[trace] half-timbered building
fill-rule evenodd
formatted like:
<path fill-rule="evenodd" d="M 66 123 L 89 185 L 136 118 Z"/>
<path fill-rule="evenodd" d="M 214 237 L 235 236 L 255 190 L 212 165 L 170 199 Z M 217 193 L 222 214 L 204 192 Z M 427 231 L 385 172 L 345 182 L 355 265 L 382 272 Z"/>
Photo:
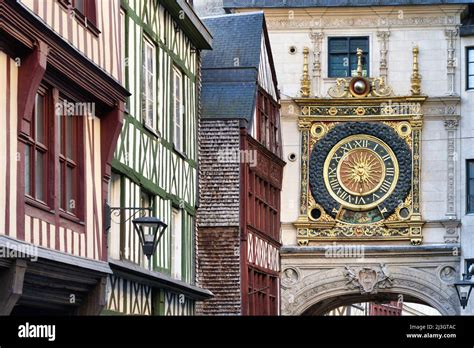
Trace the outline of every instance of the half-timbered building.
<path fill-rule="evenodd" d="M 132 93 L 127 103 L 124 123 L 112 163 L 113 171 L 109 201 L 111 208 L 109 259 L 113 272 L 108 281 L 108 301 L 106 313 L 133 315 L 192 315 L 195 311 L 195 302 L 209 297 L 211 293 L 195 285 L 195 220 L 197 204 L 197 127 L 199 112 L 200 50 L 210 48 L 211 36 L 194 12 L 190 1 L 161 1 L 156 0 L 134 1 L 123 0 L 122 4 L 121 23 L 125 65 L 123 70 L 125 87 Z M 157 217 L 168 225 L 157 247 L 155 254 L 149 261 L 143 253 L 138 236 L 134 231 L 133 219 L 141 213 Z"/>
<path fill-rule="evenodd" d="M 52 1 L 30 0 L 0 0 L 0 155 L 2 166 L 0 173 L 0 299 L 0 314 L 99 314 L 105 305 L 106 277 L 111 272 L 107 262 L 107 248 L 103 212 L 111 170 L 112 156 L 122 124 L 124 105 L 128 93 L 121 85 L 122 60 L 119 37 L 121 28 L 119 0 L 58 0 Z"/>
<path fill-rule="evenodd" d="M 203 54 L 203 85 L 202 118 L 200 125 L 200 207 L 198 211 L 198 273 L 200 285 L 211 290 L 215 297 L 199 305 L 199 313 L 205 314 L 240 315 L 279 315 L 279 260 L 280 238 L 280 194 L 284 162 L 281 158 L 279 95 L 273 61 L 263 12 L 238 15 L 227 15 L 203 18 L 204 22 L 214 37 L 213 50 Z"/>

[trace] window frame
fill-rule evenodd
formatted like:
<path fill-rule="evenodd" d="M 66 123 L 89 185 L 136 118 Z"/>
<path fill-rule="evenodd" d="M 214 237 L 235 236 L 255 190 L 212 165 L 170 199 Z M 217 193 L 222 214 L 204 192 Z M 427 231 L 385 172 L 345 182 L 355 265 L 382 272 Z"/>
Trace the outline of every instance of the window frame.
<path fill-rule="evenodd" d="M 157 73 L 157 47 L 153 40 L 146 35 L 143 35 L 141 55 L 141 89 L 140 93 L 141 117 L 141 121 L 146 128 L 156 134 L 157 124 Z M 151 98 L 149 98 L 149 87 L 147 83 L 149 70 L 147 65 L 148 57 L 145 53 L 147 52 L 146 47 L 151 47 L 152 66 L 153 70 L 151 74 L 152 81 L 151 92 Z M 148 108 L 148 103 L 150 100 L 152 107 L 151 114 L 151 124 L 149 123 Z"/>
<path fill-rule="evenodd" d="M 142 188 L 140 188 L 140 202 L 139 204 L 140 208 L 145 209 L 150 209 L 149 213 L 154 215 L 154 212 L 156 196 L 148 191 Z M 143 199 L 146 198 L 147 202 Z M 146 204 L 143 203 L 146 202 Z"/>
<path fill-rule="evenodd" d="M 259 87 L 258 91 L 257 120 L 257 132 L 256 139 L 269 150 L 275 154 L 281 157 L 280 121 L 279 105 L 273 100 L 272 96 L 267 93 L 263 88 Z"/>
<path fill-rule="evenodd" d="M 91 31 L 94 35 L 98 36 L 100 34 L 100 30 L 97 27 L 97 0 L 83 0 L 83 4 L 84 8 L 82 10 L 77 7 L 76 0 L 59 0 L 62 5 L 78 20 L 80 24 L 84 26 Z"/>
<path fill-rule="evenodd" d="M 97 13 L 97 7 L 96 0 L 82 0 L 83 8 L 82 10 L 77 7 L 77 4 L 78 0 L 70 0 L 74 10 L 80 14 L 89 21 L 93 23 L 92 24 L 96 25 Z"/>
<path fill-rule="evenodd" d="M 80 199 L 79 195 L 80 189 L 79 187 L 80 183 L 79 178 L 81 177 L 80 168 L 80 152 L 78 146 L 77 147 L 81 134 L 80 119 L 85 115 L 58 115 L 57 132 L 59 143 L 58 151 L 59 171 L 59 175 L 58 179 L 59 185 L 58 197 L 59 201 L 59 208 L 61 213 L 80 218 Z M 68 124 L 64 120 L 71 120 L 71 154 L 68 155 L 66 139 Z M 68 167 L 72 169 L 71 197 L 68 197 L 67 180 L 67 171 Z M 69 210 L 67 202 L 71 200 L 75 200 L 75 206 L 73 210 Z M 60 96 L 59 102 L 62 103 L 65 99 L 67 102 L 67 98 Z M 63 166 L 65 167 L 63 171 Z"/>
<path fill-rule="evenodd" d="M 474 159 L 469 159 L 467 160 L 466 161 L 466 214 L 474 214 L 474 194 L 472 195 L 470 194 L 470 190 L 474 188 Z M 472 164 L 472 172 L 470 172 L 470 167 Z"/>
<path fill-rule="evenodd" d="M 470 63 L 472 63 L 474 66 L 474 58 L 471 62 L 469 59 L 469 55 L 471 51 L 474 57 L 474 46 L 473 46 L 466 47 L 466 90 L 474 90 L 474 82 L 472 86 L 469 84 L 469 80 L 471 76 L 474 80 L 474 67 L 472 73 L 469 68 Z"/>
<path fill-rule="evenodd" d="M 357 54 L 350 51 L 350 41 L 357 39 L 366 39 L 367 43 L 368 51 L 364 51 L 366 69 L 367 72 L 365 77 L 370 77 L 370 53 L 371 49 L 370 44 L 370 36 L 330 36 L 327 40 L 327 78 L 348 78 L 352 77 L 351 70 L 351 56 Z M 345 38 L 347 41 L 347 54 L 349 61 L 349 63 L 347 68 L 348 76 L 335 76 L 331 75 L 331 57 L 338 53 L 332 53 L 330 49 L 330 44 L 331 40 L 340 40 Z M 343 52 L 338 54 L 344 54 Z"/>
<path fill-rule="evenodd" d="M 85 191 L 82 189 L 86 183 L 86 179 L 84 173 L 86 160 L 85 157 L 85 144 L 84 139 L 85 133 L 85 123 L 87 119 L 88 115 L 78 115 L 75 111 L 73 116 L 69 115 L 66 116 L 55 113 L 55 137 L 58 142 L 57 152 L 54 160 L 57 166 L 58 174 L 57 178 L 58 186 L 58 201 L 59 215 L 75 222 L 83 222 L 85 219 Z M 72 150 L 75 156 L 74 163 L 76 165 L 75 169 L 74 180 L 72 184 L 72 190 L 76 205 L 73 212 L 65 210 L 61 207 L 60 195 L 66 192 L 66 187 L 62 188 L 61 185 L 64 183 L 61 177 L 61 161 L 64 157 L 62 146 L 63 145 L 61 137 L 65 134 L 60 128 L 61 124 L 65 126 L 65 123 L 60 122 L 59 117 L 70 117 L 73 121 L 72 138 Z M 73 103 L 75 108 L 79 108 L 79 103 L 87 103 L 85 100 L 77 96 L 68 90 L 56 88 L 57 94 L 56 99 L 58 103 Z M 73 164 L 71 160 L 70 164 Z"/>
<path fill-rule="evenodd" d="M 51 207 L 52 203 L 51 199 L 50 178 L 55 165 L 51 166 L 51 158 L 54 147 L 52 143 L 55 135 L 51 136 L 51 132 L 50 123 L 52 118 L 51 114 L 54 109 L 52 103 L 52 89 L 46 85 L 41 85 L 38 90 L 35 97 L 35 103 L 32 112 L 32 117 L 30 127 L 30 131 L 24 143 L 25 149 L 25 167 L 24 171 L 25 179 L 25 196 L 27 199 L 45 206 L 46 207 Z M 37 197 L 37 165 L 36 156 L 38 151 L 43 153 L 43 199 Z M 38 142 L 36 133 L 37 129 L 37 100 L 39 94 L 43 97 L 43 142 Z M 26 152 L 29 148 L 29 160 L 27 164 Z M 31 191 L 27 193 L 27 180 Z M 29 178 L 25 175 L 29 169 Z"/>
<path fill-rule="evenodd" d="M 183 276 L 182 267 L 183 269 L 182 255 L 183 257 L 183 245 L 182 247 L 183 239 L 183 216 L 184 218 L 183 210 L 173 207 L 171 214 L 171 244 L 170 267 L 170 273 L 173 278 L 178 280 L 182 280 Z"/>
<path fill-rule="evenodd" d="M 185 121 L 185 106 L 184 102 L 185 98 L 184 91 L 184 75 L 182 71 L 177 67 L 173 65 L 173 91 L 172 95 L 173 115 L 173 145 L 174 149 L 180 153 L 185 153 L 184 131 Z M 179 111 L 177 116 L 177 100 L 176 96 L 177 78 L 179 79 L 179 106 Z M 177 117 L 179 115 L 179 122 L 177 122 Z M 179 144 L 177 141 L 179 138 Z"/>

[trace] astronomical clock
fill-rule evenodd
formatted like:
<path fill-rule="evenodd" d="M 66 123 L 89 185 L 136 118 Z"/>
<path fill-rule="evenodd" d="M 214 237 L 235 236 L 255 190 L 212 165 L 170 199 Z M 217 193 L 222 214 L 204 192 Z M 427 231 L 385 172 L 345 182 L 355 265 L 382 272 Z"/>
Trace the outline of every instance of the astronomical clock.
<path fill-rule="evenodd" d="M 362 76 L 362 51 L 358 49 L 358 69 L 354 77 L 337 79 L 336 85 L 328 91 L 329 98 L 309 99 L 309 87 L 307 71 L 307 51 L 305 51 L 305 63 L 302 84 L 302 95 L 308 97 L 295 100 L 301 110 L 299 125 L 301 136 L 301 193 L 300 216 L 295 223 L 299 245 L 309 245 L 322 241 L 378 241 L 382 240 L 405 241 L 418 245 L 422 240 L 422 220 L 420 212 L 420 172 L 421 134 L 423 122 L 421 107 L 426 98 L 420 92 L 420 76 L 418 72 L 418 50 L 414 48 L 413 71 L 411 78 L 411 96 L 394 96 L 391 88 L 386 85 L 384 78 L 367 78 Z"/>

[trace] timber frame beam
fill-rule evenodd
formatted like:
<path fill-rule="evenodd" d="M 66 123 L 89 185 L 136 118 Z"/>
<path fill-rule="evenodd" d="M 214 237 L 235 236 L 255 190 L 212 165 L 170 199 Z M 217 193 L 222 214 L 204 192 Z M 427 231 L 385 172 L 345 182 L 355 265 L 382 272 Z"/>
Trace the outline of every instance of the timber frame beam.
<path fill-rule="evenodd" d="M 85 301 L 78 309 L 77 314 L 80 315 L 100 315 L 100 314 L 106 305 L 106 292 L 107 282 L 106 277 L 102 277 L 97 283 L 94 287 L 89 293 Z"/>
<path fill-rule="evenodd" d="M 0 289 L 0 315 L 9 315 L 20 298 L 23 294 L 24 278 L 27 266 L 27 261 L 25 260 L 18 259 L 11 263 L 11 267 L 0 272 L 0 283 L 3 285 Z"/>

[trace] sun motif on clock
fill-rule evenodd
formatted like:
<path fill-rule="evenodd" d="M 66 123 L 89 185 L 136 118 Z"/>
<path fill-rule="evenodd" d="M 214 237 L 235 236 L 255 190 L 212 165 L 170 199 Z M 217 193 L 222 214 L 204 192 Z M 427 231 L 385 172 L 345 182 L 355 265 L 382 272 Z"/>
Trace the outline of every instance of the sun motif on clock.
<path fill-rule="evenodd" d="M 340 172 L 341 185 L 346 191 L 352 194 L 361 196 L 366 193 L 375 191 L 381 184 L 385 167 L 383 160 L 374 152 L 364 149 L 355 149 L 347 152 L 345 159 L 340 162 L 338 171 Z"/>

